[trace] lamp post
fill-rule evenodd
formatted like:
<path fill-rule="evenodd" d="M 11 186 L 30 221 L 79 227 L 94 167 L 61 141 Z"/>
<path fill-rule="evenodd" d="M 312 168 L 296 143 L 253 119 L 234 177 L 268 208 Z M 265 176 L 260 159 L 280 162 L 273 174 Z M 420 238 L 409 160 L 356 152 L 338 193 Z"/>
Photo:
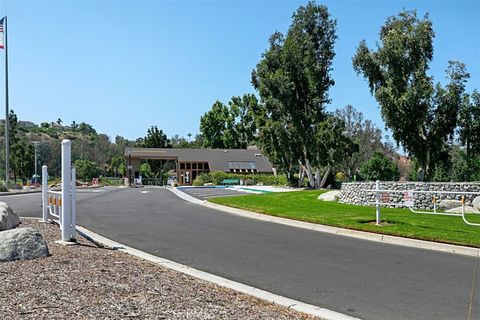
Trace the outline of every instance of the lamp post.
<path fill-rule="evenodd" d="M 40 141 L 33 141 L 32 143 L 34 146 L 34 165 L 35 170 L 34 177 L 34 181 L 35 189 L 37 186 L 37 148 L 40 143 Z"/>
<path fill-rule="evenodd" d="M 131 173 L 132 169 L 131 160 L 131 151 L 129 148 L 128 155 L 128 175 L 129 187 L 133 186 L 131 184 Z"/>

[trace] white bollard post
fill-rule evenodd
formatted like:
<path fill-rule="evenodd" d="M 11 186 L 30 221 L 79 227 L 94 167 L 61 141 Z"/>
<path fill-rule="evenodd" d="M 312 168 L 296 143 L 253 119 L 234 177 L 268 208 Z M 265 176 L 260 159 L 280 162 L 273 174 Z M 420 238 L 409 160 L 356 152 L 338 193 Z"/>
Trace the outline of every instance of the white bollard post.
<path fill-rule="evenodd" d="M 48 219 L 48 192 L 47 194 L 48 188 L 48 170 L 46 165 L 43 165 L 42 168 L 42 222 L 46 222 Z"/>
<path fill-rule="evenodd" d="M 72 227 L 71 230 L 71 235 L 73 239 L 76 237 L 76 169 L 74 166 L 71 171 L 71 180 L 72 178 L 71 187 L 71 218 L 71 223 Z"/>
<path fill-rule="evenodd" d="M 376 220 L 376 225 L 381 225 L 380 200 L 380 182 L 378 179 L 376 182 Z"/>
<path fill-rule="evenodd" d="M 62 141 L 61 157 L 62 163 L 61 177 L 62 179 L 61 187 L 62 187 L 61 195 L 62 203 L 61 213 L 62 217 L 61 221 L 62 241 L 66 242 L 70 242 L 71 238 L 71 210 L 72 206 L 71 201 L 71 141 L 67 139 Z"/>

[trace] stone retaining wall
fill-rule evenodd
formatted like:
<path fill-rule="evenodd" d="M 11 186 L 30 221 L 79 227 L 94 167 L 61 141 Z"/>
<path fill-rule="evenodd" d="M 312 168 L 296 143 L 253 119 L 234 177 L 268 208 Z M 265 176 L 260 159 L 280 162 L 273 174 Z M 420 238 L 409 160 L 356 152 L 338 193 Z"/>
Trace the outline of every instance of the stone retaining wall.
<path fill-rule="evenodd" d="M 380 190 L 404 190 L 427 191 L 459 191 L 476 192 L 480 193 L 480 183 L 435 183 L 413 182 L 380 182 Z M 343 183 L 341 187 L 341 193 L 339 198 L 339 202 L 343 203 L 361 205 L 374 205 L 375 199 L 375 193 L 366 191 L 375 189 L 375 182 L 354 182 L 350 183 Z M 432 200 L 433 194 L 414 194 L 415 198 L 414 203 L 415 208 L 433 209 L 433 204 Z M 402 203 L 403 199 L 403 193 L 383 193 L 381 202 Z M 463 194 L 436 194 L 437 201 L 446 200 L 460 200 L 462 195 Z M 465 202 L 467 206 L 471 206 L 473 200 L 477 195 L 465 195 Z M 393 205 L 390 207 L 395 207 L 399 205 Z"/>

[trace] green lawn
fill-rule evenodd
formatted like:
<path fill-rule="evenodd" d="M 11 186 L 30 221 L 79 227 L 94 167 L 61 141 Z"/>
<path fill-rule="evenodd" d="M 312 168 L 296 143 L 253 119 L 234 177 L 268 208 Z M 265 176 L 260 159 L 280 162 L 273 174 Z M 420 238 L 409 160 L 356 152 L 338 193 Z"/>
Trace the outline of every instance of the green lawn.
<path fill-rule="evenodd" d="M 480 247 L 480 227 L 470 226 L 464 223 L 461 217 L 438 216 L 412 213 L 406 209 L 381 208 L 383 226 L 375 226 L 375 208 L 371 207 L 349 205 L 333 202 L 326 202 L 317 200 L 318 195 L 325 191 L 301 191 L 299 192 L 276 193 L 217 198 L 209 199 L 210 202 L 270 215 L 327 225 L 386 234 L 468 246 Z M 480 215 L 468 214 L 467 220 L 480 224 Z"/>

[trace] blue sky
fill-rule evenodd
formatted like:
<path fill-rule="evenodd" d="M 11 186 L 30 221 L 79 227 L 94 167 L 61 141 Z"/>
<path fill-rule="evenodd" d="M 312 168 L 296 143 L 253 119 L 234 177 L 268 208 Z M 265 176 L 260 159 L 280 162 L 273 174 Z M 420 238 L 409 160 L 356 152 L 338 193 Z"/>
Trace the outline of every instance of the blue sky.
<path fill-rule="evenodd" d="M 8 14 L 9 42 L 10 103 L 20 119 L 37 122 L 54 121 L 60 117 L 67 125 L 73 121 L 90 123 L 100 132 L 106 133 L 113 138 L 118 134 L 130 139 L 144 136 L 149 126 L 156 125 L 170 136 L 177 134 L 184 135 L 198 133 L 200 115 L 208 111 L 215 100 L 227 102 L 232 96 L 255 92 L 250 83 L 250 74 L 266 49 L 269 36 L 276 31 L 285 32 L 290 24 L 292 13 L 304 2 L 286 1 L 164 2 L 116 1 L 1 1 L 0 14 Z M 431 65 L 431 73 L 437 81 L 445 82 L 445 71 L 448 60 L 459 60 L 465 63 L 471 75 L 467 90 L 480 89 L 480 1 L 463 2 L 459 1 L 324 1 L 316 3 L 326 4 L 339 25 L 333 74 L 336 84 L 330 91 L 332 102 L 329 111 L 350 103 L 384 129 L 376 101 L 371 97 L 365 80 L 354 73 L 351 64 L 351 59 L 359 42 L 364 38 L 371 48 L 378 39 L 379 29 L 388 16 L 395 15 L 404 8 L 417 10 L 420 17 L 429 12 L 436 33 L 434 59 Z M 0 85 L 3 89 L 3 63 L 0 63 Z M 0 91 L 0 104 L 3 110 L 3 91 Z"/>

